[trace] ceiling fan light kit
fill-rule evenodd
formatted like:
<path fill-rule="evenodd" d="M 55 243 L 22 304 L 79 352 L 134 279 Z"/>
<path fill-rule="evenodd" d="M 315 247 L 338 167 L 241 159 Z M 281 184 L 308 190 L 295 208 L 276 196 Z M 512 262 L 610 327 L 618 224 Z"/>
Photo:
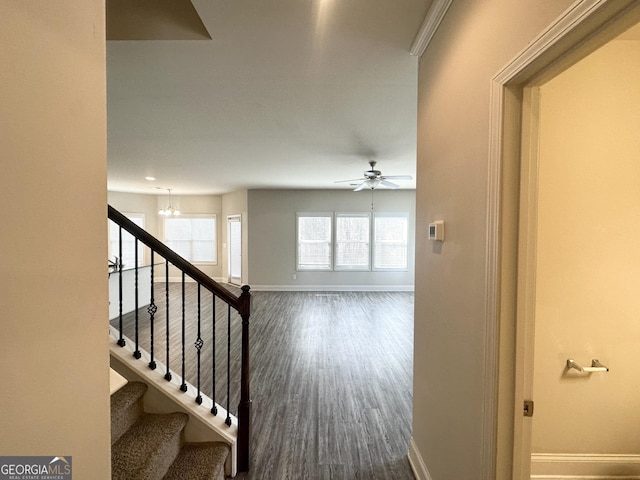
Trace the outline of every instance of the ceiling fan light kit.
<path fill-rule="evenodd" d="M 389 179 L 400 180 L 411 180 L 412 176 L 406 175 L 383 176 L 381 171 L 375 169 L 376 161 L 369 161 L 370 170 L 365 171 L 363 178 L 337 181 L 334 183 L 360 182 L 354 189 L 354 191 L 360 191 L 366 188 L 373 190 L 382 185 L 393 190 L 399 188 L 399 185 L 389 181 Z"/>

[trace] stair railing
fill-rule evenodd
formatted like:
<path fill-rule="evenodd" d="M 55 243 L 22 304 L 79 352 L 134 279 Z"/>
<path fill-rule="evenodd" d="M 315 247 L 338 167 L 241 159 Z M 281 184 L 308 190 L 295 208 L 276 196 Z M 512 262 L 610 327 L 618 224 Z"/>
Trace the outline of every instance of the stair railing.
<path fill-rule="evenodd" d="M 249 322 L 251 306 L 250 286 L 245 285 L 240 288 L 242 292 L 239 296 L 235 295 L 153 236 L 134 223 L 116 209 L 108 205 L 108 218 L 119 226 L 119 258 L 122 259 L 122 230 L 129 232 L 135 239 L 134 281 L 135 317 L 135 349 L 133 356 L 137 359 L 141 358 L 138 330 L 139 325 L 138 310 L 139 261 L 138 256 L 138 247 L 139 241 L 150 249 L 151 260 L 149 265 L 151 282 L 150 301 L 147 307 L 150 331 L 150 357 L 149 368 L 153 370 L 157 367 L 155 360 L 154 341 L 155 316 L 158 309 L 154 293 L 156 254 L 165 259 L 166 299 L 166 372 L 164 378 L 168 381 L 172 379 L 169 367 L 170 356 L 169 341 L 169 263 L 181 271 L 182 310 L 181 308 L 182 383 L 179 389 L 184 392 L 188 390 L 185 378 L 185 328 L 186 324 L 185 309 L 185 282 L 187 276 L 197 283 L 197 339 L 195 343 L 197 358 L 197 395 L 194 402 L 201 404 L 200 377 L 201 372 L 200 353 L 205 342 L 201 337 L 201 288 L 207 289 L 212 295 L 212 361 L 213 403 L 211 414 L 217 414 L 215 397 L 216 383 L 216 356 L 215 352 L 216 332 L 215 324 L 216 318 L 215 298 L 221 299 L 227 306 L 227 396 L 227 417 L 224 422 L 230 426 L 231 422 L 229 405 L 230 399 L 231 309 L 236 310 L 242 320 L 240 398 L 237 412 L 238 424 L 238 471 L 249 471 L 250 449 L 251 413 L 249 360 Z M 119 334 L 118 345 L 123 347 L 127 344 L 123 334 L 123 274 L 118 279 L 118 314 Z"/>

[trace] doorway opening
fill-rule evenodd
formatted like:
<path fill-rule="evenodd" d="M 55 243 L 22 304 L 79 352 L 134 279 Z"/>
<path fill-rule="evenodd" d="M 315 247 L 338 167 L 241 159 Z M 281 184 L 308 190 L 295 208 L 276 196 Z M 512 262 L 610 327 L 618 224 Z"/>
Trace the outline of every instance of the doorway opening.
<path fill-rule="evenodd" d="M 495 434 L 496 478 L 531 479 L 532 419 L 523 415 L 524 401 L 532 399 L 535 337 L 537 245 L 538 237 L 538 175 L 540 148 L 540 87 L 640 21 L 640 1 L 600 2 L 586 0 L 575 4 L 568 12 L 533 42 L 528 49 L 494 77 L 492 109 L 492 146 L 490 154 L 489 206 L 489 239 L 488 244 L 489 276 L 494 276 L 495 290 L 487 292 L 488 315 L 497 319 L 495 332 L 488 332 L 488 352 L 495 352 L 495 357 L 487 356 L 487 371 L 499 379 L 494 390 L 488 389 L 488 395 L 495 394 L 499 401 L 489 401 L 488 417 L 498 419 Z M 565 366 L 561 364 L 554 374 L 561 375 Z"/>
<path fill-rule="evenodd" d="M 242 224 L 240 215 L 233 215 L 228 217 L 228 240 L 228 279 L 229 283 L 240 286 L 242 283 Z"/>

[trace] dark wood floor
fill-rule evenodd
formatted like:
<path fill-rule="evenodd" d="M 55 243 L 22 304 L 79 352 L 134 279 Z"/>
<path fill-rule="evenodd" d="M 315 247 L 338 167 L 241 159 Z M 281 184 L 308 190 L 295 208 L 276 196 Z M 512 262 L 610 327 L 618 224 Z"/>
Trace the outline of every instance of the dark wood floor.
<path fill-rule="evenodd" d="M 254 292 L 251 322 L 251 391 L 253 404 L 251 472 L 239 474 L 237 478 L 249 480 L 319 480 L 332 479 L 401 480 L 414 478 L 407 460 L 408 444 L 411 432 L 413 325 L 413 294 L 400 292 L 351 292 L 329 293 L 301 292 Z M 171 323 L 180 319 L 180 312 L 173 313 L 173 308 L 178 308 L 179 286 L 170 287 Z M 216 331 L 227 334 L 226 311 L 217 307 Z M 224 406 L 226 399 L 226 383 L 225 379 L 216 381 L 216 400 Z M 179 325 L 170 336 L 171 349 L 177 352 L 181 334 Z M 237 388 L 232 381 L 230 403 L 234 412 L 238 399 Z M 226 368 L 226 351 L 216 354 L 219 369 Z M 202 336 L 206 341 L 211 333 L 210 322 L 203 322 Z M 239 368 L 238 351 L 231 354 L 232 372 Z M 125 334 L 134 335 L 130 327 L 133 322 L 130 315 L 125 318 Z M 158 318 L 162 318 L 164 293 L 162 289 L 155 297 L 160 298 Z M 187 296 L 193 299 L 196 294 L 194 285 L 187 284 Z M 239 334 L 239 322 L 234 319 L 231 326 L 234 337 Z M 157 338 L 165 335 L 162 319 L 156 329 Z M 203 390 L 210 395 L 211 381 L 202 380 Z M 193 340 L 188 340 L 188 354 L 194 357 Z M 211 354 L 205 355 L 203 350 L 203 365 L 211 364 Z M 186 376 L 193 383 L 194 368 L 189 367 Z M 180 371 L 179 360 L 170 362 L 174 370 Z M 211 308 L 201 316 L 211 318 Z M 187 338 L 198 338 L 191 330 Z M 164 346 L 155 348 L 164 354 Z M 149 334 L 140 332 L 141 339 Z"/>

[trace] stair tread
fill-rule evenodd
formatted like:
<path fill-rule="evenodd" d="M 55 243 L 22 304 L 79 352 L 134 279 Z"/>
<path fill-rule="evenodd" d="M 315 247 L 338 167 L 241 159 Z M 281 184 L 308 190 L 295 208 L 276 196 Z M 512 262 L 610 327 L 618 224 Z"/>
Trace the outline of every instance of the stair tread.
<path fill-rule="evenodd" d="M 111 395 L 111 444 L 113 445 L 140 417 L 143 413 L 142 398 L 148 387 L 145 383 L 139 382 L 129 382 L 120 389 Z"/>
<path fill-rule="evenodd" d="M 154 471 L 154 478 L 162 478 L 178 453 L 182 431 L 188 420 L 188 414 L 177 412 L 168 414 L 145 414 L 115 442 L 112 448 L 112 479 L 124 479 L 129 480 L 140 479 L 148 480 Z"/>
<path fill-rule="evenodd" d="M 220 480 L 224 479 L 224 465 L 230 450 L 227 444 L 219 442 L 202 442 L 200 443 L 187 443 L 183 445 L 178 456 L 163 479 L 164 480 L 179 480 L 187 478 L 190 480 Z"/>
<path fill-rule="evenodd" d="M 144 395 L 148 388 L 146 384 L 142 382 L 128 382 L 126 384 L 111 395 L 111 407 L 112 411 L 116 409 L 126 408 L 134 403 Z"/>

